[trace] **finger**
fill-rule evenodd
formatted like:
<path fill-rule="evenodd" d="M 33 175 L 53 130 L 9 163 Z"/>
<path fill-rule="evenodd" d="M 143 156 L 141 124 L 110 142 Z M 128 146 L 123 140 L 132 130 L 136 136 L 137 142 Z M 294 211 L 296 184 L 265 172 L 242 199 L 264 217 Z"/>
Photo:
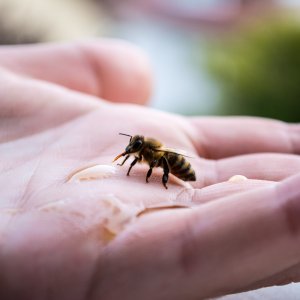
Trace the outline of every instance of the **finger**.
<path fill-rule="evenodd" d="M 148 100 L 151 92 L 151 83 L 150 66 L 145 54 L 138 48 L 128 43 L 121 41 L 104 39 L 97 41 L 91 41 L 63 44 L 55 44 L 11 46 L 0 47 L 0 65 L 20 74 L 40 79 L 61 85 L 71 89 L 117 102 L 130 102 L 142 104 Z"/>
<path fill-rule="evenodd" d="M 273 181 L 280 181 L 290 176 L 300 172 L 300 156 L 289 154 L 265 153 L 260 154 L 251 154 L 222 159 L 216 161 L 212 160 L 206 160 L 202 159 L 191 161 L 192 167 L 195 168 L 197 181 L 191 184 L 196 188 L 200 188 L 229 180 L 233 175 L 242 175 L 250 179 Z"/>
<path fill-rule="evenodd" d="M 247 289 L 251 290 L 264 287 L 277 285 L 284 285 L 288 284 L 292 282 L 300 282 L 300 263 L 295 265 L 294 265 L 285 270 L 278 273 L 268 278 L 261 280 L 250 285 Z"/>
<path fill-rule="evenodd" d="M 46 82 L 40 82 L 34 79 L 26 78 L 21 77 L 6 71 L 0 70 L 0 79 L 1 83 L 0 96 L 0 142 L 8 141 L 40 132 L 60 125 L 68 121 L 72 120 L 90 112 L 108 105 L 106 101 L 100 101 L 95 97 L 89 96 L 74 92 Z"/>
<path fill-rule="evenodd" d="M 188 189 L 182 190 L 178 194 L 176 198 L 178 202 L 182 202 L 183 198 L 187 203 L 188 196 L 192 202 L 197 205 L 202 204 L 224 198 L 226 196 L 234 195 L 235 194 L 245 192 L 264 187 L 276 185 L 277 183 L 273 181 L 259 180 L 252 180 L 245 177 L 239 176 L 233 176 L 229 180 L 219 183 L 207 186 L 203 188 L 197 189 Z"/>
<path fill-rule="evenodd" d="M 271 186 L 223 198 L 223 200 L 214 201 L 191 210 L 177 210 L 153 213 L 145 216 L 134 226 L 108 247 L 105 259 L 97 266 L 99 271 L 95 275 L 91 291 L 92 295 L 99 298 L 105 294 L 109 298 L 120 298 L 125 291 L 129 299 L 153 299 L 154 294 L 156 299 L 189 299 L 213 297 L 243 289 L 256 282 L 270 277 L 299 263 L 300 229 L 300 174 L 275 186 Z M 101 276 L 100 274 L 103 267 L 109 271 Z M 119 288 L 113 289 L 116 284 Z"/>
<path fill-rule="evenodd" d="M 195 130 L 191 136 L 200 155 L 209 158 L 217 159 L 232 156 L 250 153 L 261 152 L 275 152 L 300 154 L 300 124 L 289 124 L 278 121 L 259 118 L 240 117 L 220 118 L 212 118 L 192 118 L 191 122 Z"/>

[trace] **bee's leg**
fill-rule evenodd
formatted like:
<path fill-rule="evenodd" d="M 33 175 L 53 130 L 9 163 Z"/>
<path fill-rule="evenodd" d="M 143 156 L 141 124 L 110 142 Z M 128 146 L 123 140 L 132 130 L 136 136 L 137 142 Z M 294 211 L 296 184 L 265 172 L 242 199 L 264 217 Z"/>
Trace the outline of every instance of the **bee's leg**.
<path fill-rule="evenodd" d="M 148 179 L 151 175 L 152 173 L 152 168 L 150 168 L 147 173 L 146 178 L 146 180 L 147 184 L 149 182 Z"/>
<path fill-rule="evenodd" d="M 165 188 L 168 189 L 167 185 L 166 185 L 168 181 L 169 173 L 169 167 L 167 159 L 164 156 L 162 159 L 163 165 L 163 169 L 164 173 L 162 178 L 162 182 Z"/>
<path fill-rule="evenodd" d="M 130 156 L 131 155 L 127 155 L 121 164 L 118 164 L 116 165 L 123 166 L 126 161 Z"/>
<path fill-rule="evenodd" d="M 148 170 L 146 178 L 146 182 L 148 183 L 148 180 L 152 173 L 152 171 L 153 167 L 157 164 L 157 160 L 153 160 L 155 161 L 152 161 L 150 165 L 150 169 Z"/>
<path fill-rule="evenodd" d="M 132 162 L 128 170 L 127 175 L 128 177 L 129 175 L 129 174 L 133 166 L 137 163 L 138 159 L 138 157 L 135 157 L 135 158 Z"/>

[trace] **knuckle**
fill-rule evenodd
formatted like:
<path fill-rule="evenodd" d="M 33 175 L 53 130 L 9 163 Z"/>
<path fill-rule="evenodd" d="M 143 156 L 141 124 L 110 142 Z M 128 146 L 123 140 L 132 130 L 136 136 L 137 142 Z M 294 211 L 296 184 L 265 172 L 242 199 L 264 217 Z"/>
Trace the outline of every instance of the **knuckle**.
<path fill-rule="evenodd" d="M 281 212 L 283 215 L 285 225 L 289 233 L 293 236 L 295 236 L 300 237 L 300 193 L 297 194 L 299 195 L 295 195 L 284 200 L 283 204 L 281 206 Z"/>

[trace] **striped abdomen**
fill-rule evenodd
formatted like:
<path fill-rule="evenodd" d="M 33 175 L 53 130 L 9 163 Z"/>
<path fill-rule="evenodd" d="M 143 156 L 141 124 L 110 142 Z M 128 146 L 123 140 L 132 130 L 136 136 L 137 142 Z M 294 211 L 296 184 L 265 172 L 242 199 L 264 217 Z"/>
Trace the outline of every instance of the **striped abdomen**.
<path fill-rule="evenodd" d="M 170 173 L 171 173 L 184 181 L 195 181 L 196 179 L 195 172 L 191 166 L 191 164 L 181 155 L 173 153 L 168 153 L 164 156 L 167 158 L 169 165 L 170 169 Z"/>

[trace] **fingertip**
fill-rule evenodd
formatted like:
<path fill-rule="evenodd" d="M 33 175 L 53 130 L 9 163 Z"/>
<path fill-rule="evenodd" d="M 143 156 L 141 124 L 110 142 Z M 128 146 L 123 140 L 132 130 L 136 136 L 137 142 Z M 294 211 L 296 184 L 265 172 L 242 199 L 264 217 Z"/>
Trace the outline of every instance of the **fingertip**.
<path fill-rule="evenodd" d="M 46 81 L 63 86 L 70 89 L 102 98 L 115 102 L 128 102 L 140 104 L 145 104 L 151 95 L 152 83 L 151 67 L 146 54 L 139 48 L 128 42 L 110 39 L 95 39 L 91 40 L 79 41 L 71 43 L 59 43 L 35 45 L 6 46 L 0 47 L 0 66 L 16 73 Z"/>
<path fill-rule="evenodd" d="M 152 73 L 149 58 L 143 50 L 136 46 L 126 41 L 109 39 L 100 41 L 95 40 L 86 42 L 80 44 L 80 47 L 88 58 L 91 64 L 92 64 L 100 85 L 100 96 L 105 99 L 115 102 L 129 102 L 139 104 L 145 104 L 150 98 L 152 87 Z"/>

